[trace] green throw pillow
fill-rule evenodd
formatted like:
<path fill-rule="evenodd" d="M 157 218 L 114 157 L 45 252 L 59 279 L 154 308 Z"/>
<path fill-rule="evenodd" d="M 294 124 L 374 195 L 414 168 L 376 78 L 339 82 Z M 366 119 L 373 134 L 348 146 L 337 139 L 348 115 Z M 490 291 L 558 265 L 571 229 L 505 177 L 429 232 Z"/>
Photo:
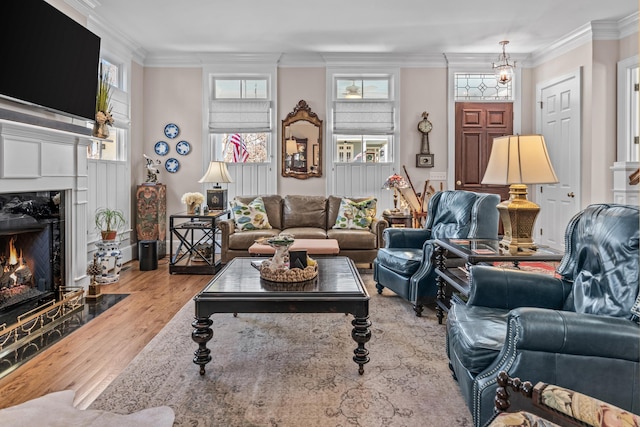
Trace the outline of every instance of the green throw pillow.
<path fill-rule="evenodd" d="M 245 204 L 236 199 L 233 200 L 232 205 L 232 210 L 237 231 L 246 231 L 262 229 L 271 229 L 272 227 L 269 222 L 264 205 L 264 203 L 261 197 L 257 197 L 248 204 Z"/>
<path fill-rule="evenodd" d="M 335 225 L 332 227 L 335 229 L 369 229 L 371 224 L 375 217 L 376 213 L 376 207 L 377 199 L 373 198 L 359 202 L 355 202 L 344 197 L 341 202 Z"/>

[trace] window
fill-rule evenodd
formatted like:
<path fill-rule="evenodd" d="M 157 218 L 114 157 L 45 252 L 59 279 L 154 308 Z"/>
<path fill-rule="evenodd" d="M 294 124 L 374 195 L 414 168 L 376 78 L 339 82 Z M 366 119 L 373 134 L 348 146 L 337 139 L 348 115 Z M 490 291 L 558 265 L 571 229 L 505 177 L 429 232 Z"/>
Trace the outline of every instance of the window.
<path fill-rule="evenodd" d="M 337 146 L 335 162 L 346 163 L 357 162 L 374 163 L 389 162 L 388 154 L 391 141 L 391 137 L 382 135 L 336 135 Z"/>
<path fill-rule="evenodd" d="M 120 70 L 118 66 L 101 57 L 99 64 L 103 74 L 108 76 L 108 81 L 110 85 L 120 89 Z"/>
<path fill-rule="evenodd" d="M 211 77 L 211 101 L 209 111 L 209 127 L 216 160 L 232 163 L 259 163 L 266 162 L 269 158 L 268 152 L 270 144 L 271 132 L 271 104 L 267 77 L 240 78 L 234 77 Z"/>
<path fill-rule="evenodd" d="M 378 163 L 391 161 L 390 151 L 395 127 L 395 112 L 391 82 L 391 77 L 387 76 L 379 77 L 339 77 L 335 79 L 334 105 L 333 112 L 333 125 L 334 139 L 336 146 L 334 161 L 345 163 L 357 162 Z"/>
<path fill-rule="evenodd" d="M 124 143 L 126 134 L 125 130 L 112 127 L 107 141 L 93 140 L 87 148 L 87 158 L 95 160 L 122 161 L 126 161 L 127 157 L 127 154 Z"/>
<path fill-rule="evenodd" d="M 235 162 L 254 163 L 266 162 L 268 158 L 268 149 L 269 133 L 243 133 L 229 134 L 225 133 L 223 134 L 212 134 L 214 149 L 216 154 L 216 160 L 231 163 Z"/>
<path fill-rule="evenodd" d="M 221 78 L 214 79 L 213 95 L 213 99 L 268 99 L 267 86 L 267 78 L 251 79 Z"/>
<path fill-rule="evenodd" d="M 476 101 L 485 101 L 494 100 L 498 101 L 513 100 L 513 80 L 505 84 L 500 84 L 494 73 L 456 73 L 454 80 L 455 87 L 454 90 L 454 96 L 457 101 L 467 100 Z"/>

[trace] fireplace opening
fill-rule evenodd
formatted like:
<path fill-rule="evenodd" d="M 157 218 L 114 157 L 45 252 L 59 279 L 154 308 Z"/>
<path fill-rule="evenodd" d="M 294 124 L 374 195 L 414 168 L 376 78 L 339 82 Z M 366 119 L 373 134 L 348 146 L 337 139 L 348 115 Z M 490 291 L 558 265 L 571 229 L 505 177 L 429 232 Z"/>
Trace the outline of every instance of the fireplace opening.
<path fill-rule="evenodd" d="M 0 324 L 4 323 L 11 324 L 11 318 L 31 310 L 40 304 L 57 298 L 60 290 L 64 285 L 64 250 L 65 246 L 64 191 L 45 191 L 40 192 L 6 193 L 0 195 Z"/>

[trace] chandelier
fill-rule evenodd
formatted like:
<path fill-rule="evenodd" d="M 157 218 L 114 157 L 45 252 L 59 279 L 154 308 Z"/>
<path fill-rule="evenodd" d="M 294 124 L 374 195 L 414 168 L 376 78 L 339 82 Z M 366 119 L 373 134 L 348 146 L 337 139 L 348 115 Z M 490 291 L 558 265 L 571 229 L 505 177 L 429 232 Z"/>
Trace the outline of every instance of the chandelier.
<path fill-rule="evenodd" d="M 502 52 L 498 58 L 498 63 L 492 63 L 493 68 L 497 79 L 499 83 L 505 85 L 511 81 L 513 77 L 515 66 L 516 68 L 516 63 L 514 60 L 511 64 L 509 61 L 510 57 L 505 51 L 505 47 L 510 41 L 502 41 L 498 43 L 502 46 Z"/>

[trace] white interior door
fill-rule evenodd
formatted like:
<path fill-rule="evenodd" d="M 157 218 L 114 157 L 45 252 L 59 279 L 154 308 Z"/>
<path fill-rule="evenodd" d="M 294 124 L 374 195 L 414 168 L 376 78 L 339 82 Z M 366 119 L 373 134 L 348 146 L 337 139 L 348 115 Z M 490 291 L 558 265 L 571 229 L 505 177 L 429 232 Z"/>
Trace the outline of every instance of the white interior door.
<path fill-rule="evenodd" d="M 567 225 L 572 216 L 578 212 L 580 206 L 581 144 L 581 71 L 578 70 L 572 74 L 539 84 L 536 90 L 539 108 L 537 112 L 539 127 L 538 132 L 544 136 L 552 163 L 560 183 L 536 186 L 536 201 L 541 209 L 536 228 L 536 242 L 559 249 L 564 249 L 564 234 Z"/>

